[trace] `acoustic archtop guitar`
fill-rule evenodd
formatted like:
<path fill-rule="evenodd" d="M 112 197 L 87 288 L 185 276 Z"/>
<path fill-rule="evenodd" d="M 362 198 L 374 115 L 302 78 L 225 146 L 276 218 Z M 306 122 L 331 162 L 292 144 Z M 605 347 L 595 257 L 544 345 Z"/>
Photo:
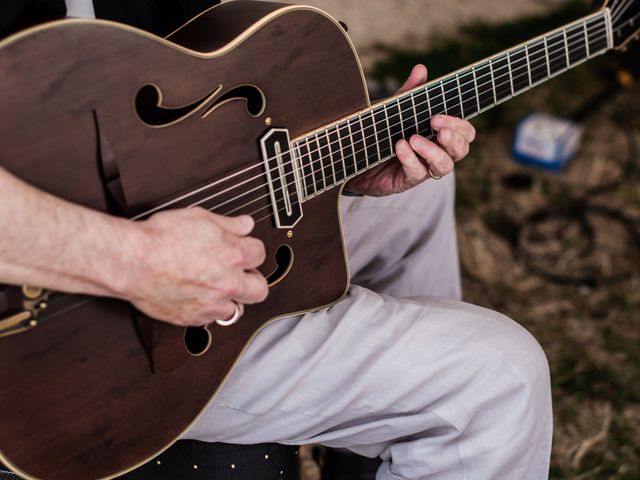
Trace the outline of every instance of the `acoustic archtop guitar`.
<path fill-rule="evenodd" d="M 26 479 L 73 480 L 112 478 L 143 464 L 178 439 L 211 400 L 247 344 L 262 327 L 280 317 L 315 310 L 340 300 L 349 282 L 338 209 L 341 187 L 347 180 L 394 158 L 394 142 L 417 132 L 431 138 L 430 117 L 440 113 L 469 118 L 611 49 L 622 49 L 639 34 L 640 0 L 611 0 L 593 14 L 413 90 L 370 106 L 360 63 L 345 30 L 332 17 L 313 7 L 244 0 L 225 3 L 206 11 L 165 39 L 129 27 L 106 21 L 64 19 L 28 29 L 0 42 L 0 162 L 8 171 L 43 190 L 94 209 L 138 220 L 164 209 L 202 207 L 222 215 L 251 214 L 257 222 L 254 234 L 265 243 L 268 255 L 261 270 L 270 282 L 270 295 L 264 303 L 249 307 L 235 325 L 213 324 L 206 328 L 182 328 L 149 319 L 124 301 L 65 294 L 30 286 L 0 288 L 0 461 Z"/>

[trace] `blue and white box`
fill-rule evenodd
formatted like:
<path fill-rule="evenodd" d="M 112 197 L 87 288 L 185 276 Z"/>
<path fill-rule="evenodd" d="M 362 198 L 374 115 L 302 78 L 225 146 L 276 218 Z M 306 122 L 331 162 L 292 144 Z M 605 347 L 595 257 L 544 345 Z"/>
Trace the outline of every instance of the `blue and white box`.
<path fill-rule="evenodd" d="M 573 156 L 579 148 L 583 132 L 583 128 L 577 123 L 548 114 L 539 112 L 535 112 L 524 118 L 519 124 L 517 128 L 513 145 L 513 155 L 516 160 L 524 164 L 540 167 L 552 171 L 557 171 L 564 167 Z"/>

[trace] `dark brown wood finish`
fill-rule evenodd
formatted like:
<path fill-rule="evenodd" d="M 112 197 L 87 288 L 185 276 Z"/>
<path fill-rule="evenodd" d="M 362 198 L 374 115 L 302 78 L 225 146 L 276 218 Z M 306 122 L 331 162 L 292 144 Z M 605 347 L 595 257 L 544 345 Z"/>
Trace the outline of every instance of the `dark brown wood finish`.
<path fill-rule="evenodd" d="M 368 102 L 358 61 L 339 25 L 314 10 L 286 8 L 259 3 L 271 17 L 242 41 L 207 58 L 189 53 L 136 31 L 103 22 L 58 22 L 1 43 L 0 82 L 2 165 L 17 176 L 53 194 L 101 211 L 108 211 L 98 167 L 97 152 L 116 161 L 129 217 L 231 173 L 261 162 L 257 140 L 266 132 L 265 118 L 269 116 L 275 126 L 289 128 L 292 138 L 364 107 Z M 90 479 L 111 477 L 144 462 L 175 440 L 205 406 L 250 338 L 273 317 L 308 310 L 339 300 L 349 284 L 337 211 L 338 194 L 335 190 L 303 204 L 304 218 L 296 227 L 292 239 L 269 220 L 258 222 L 255 234 L 267 244 L 268 259 L 262 271 L 269 274 L 275 267 L 273 256 L 279 245 L 290 244 L 295 256 L 293 268 L 284 280 L 273 287 L 266 303 L 248 308 L 240 323 L 228 328 L 212 325 L 213 346 L 199 358 L 184 354 L 182 327 L 149 328 L 126 302 L 68 296 L 51 304 L 41 324 L 29 332 L 0 339 L 0 451 L 2 459 L 27 477 L 46 479 Z M 226 102 L 204 119 L 199 112 L 173 125 L 160 128 L 145 126 L 135 113 L 134 98 L 140 87 L 156 84 L 163 94 L 163 106 L 187 105 L 222 85 L 220 96 L 235 87 L 250 84 L 263 91 L 267 107 L 259 117 L 250 117 L 242 100 Z M 173 37 L 201 51 L 219 48 L 249 26 L 246 14 L 254 2 L 240 2 L 234 7 L 215 7 Z M 239 24 L 207 42 L 201 25 Z M 236 212 L 246 213 L 269 205 L 266 197 Z M 153 371 L 149 342 L 158 350 L 155 362 L 164 366 Z M 233 195 L 227 194 L 206 203 L 208 208 Z M 237 176 L 238 183 L 255 175 L 256 170 Z M 102 138 L 98 146 L 95 119 Z"/>

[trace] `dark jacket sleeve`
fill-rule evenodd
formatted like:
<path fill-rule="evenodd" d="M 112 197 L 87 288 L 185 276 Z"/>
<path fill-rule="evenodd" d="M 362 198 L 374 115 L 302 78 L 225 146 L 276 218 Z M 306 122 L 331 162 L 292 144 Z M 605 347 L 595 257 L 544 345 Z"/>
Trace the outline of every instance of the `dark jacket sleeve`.
<path fill-rule="evenodd" d="M 116 21 L 137 27 L 161 36 L 166 36 L 188 20 L 205 10 L 219 3 L 219 0 L 93 0 L 97 17 Z"/>
<path fill-rule="evenodd" d="M 0 39 L 16 31 L 34 24 L 47 20 L 64 17 L 66 14 L 66 5 L 64 0 L 2 0 L 0 3 Z"/>
<path fill-rule="evenodd" d="M 205 10 L 219 3 L 219 0 L 94 0 L 94 6 L 97 18 L 107 19 L 131 25 L 161 36 L 165 36 L 193 17 Z M 48 20 L 64 17 L 66 13 L 65 0 L 0 0 L 0 38 L 28 26 Z"/>

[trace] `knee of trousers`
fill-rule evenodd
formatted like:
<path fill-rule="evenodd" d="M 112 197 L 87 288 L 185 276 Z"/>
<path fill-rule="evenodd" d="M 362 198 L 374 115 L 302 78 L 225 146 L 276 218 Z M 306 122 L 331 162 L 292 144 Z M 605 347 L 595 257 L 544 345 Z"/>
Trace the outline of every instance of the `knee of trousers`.
<path fill-rule="evenodd" d="M 551 395 L 549 366 L 547 358 L 540 344 L 526 329 L 512 319 L 491 311 L 491 325 L 486 347 L 493 351 L 493 357 L 487 360 L 486 368 L 493 362 L 493 367 L 499 366 L 494 373 L 498 376 L 495 381 L 501 381 L 500 377 L 502 373 L 505 383 L 511 385 L 511 390 L 504 397 L 514 405 L 515 410 L 521 410 L 521 415 L 535 419 L 551 418 Z"/>
<path fill-rule="evenodd" d="M 499 313 L 478 307 L 469 307 L 482 318 L 474 318 L 474 334 L 470 335 L 460 348 L 466 350 L 467 362 L 473 365 L 468 373 L 484 387 L 483 382 L 488 382 L 493 393 L 487 394 L 496 396 L 504 407 L 518 409 L 521 415 L 532 415 L 549 416 L 551 411 L 550 377 L 548 361 L 542 348 L 536 339 L 523 327 L 513 320 Z M 490 403 L 498 400 L 487 398 Z"/>

